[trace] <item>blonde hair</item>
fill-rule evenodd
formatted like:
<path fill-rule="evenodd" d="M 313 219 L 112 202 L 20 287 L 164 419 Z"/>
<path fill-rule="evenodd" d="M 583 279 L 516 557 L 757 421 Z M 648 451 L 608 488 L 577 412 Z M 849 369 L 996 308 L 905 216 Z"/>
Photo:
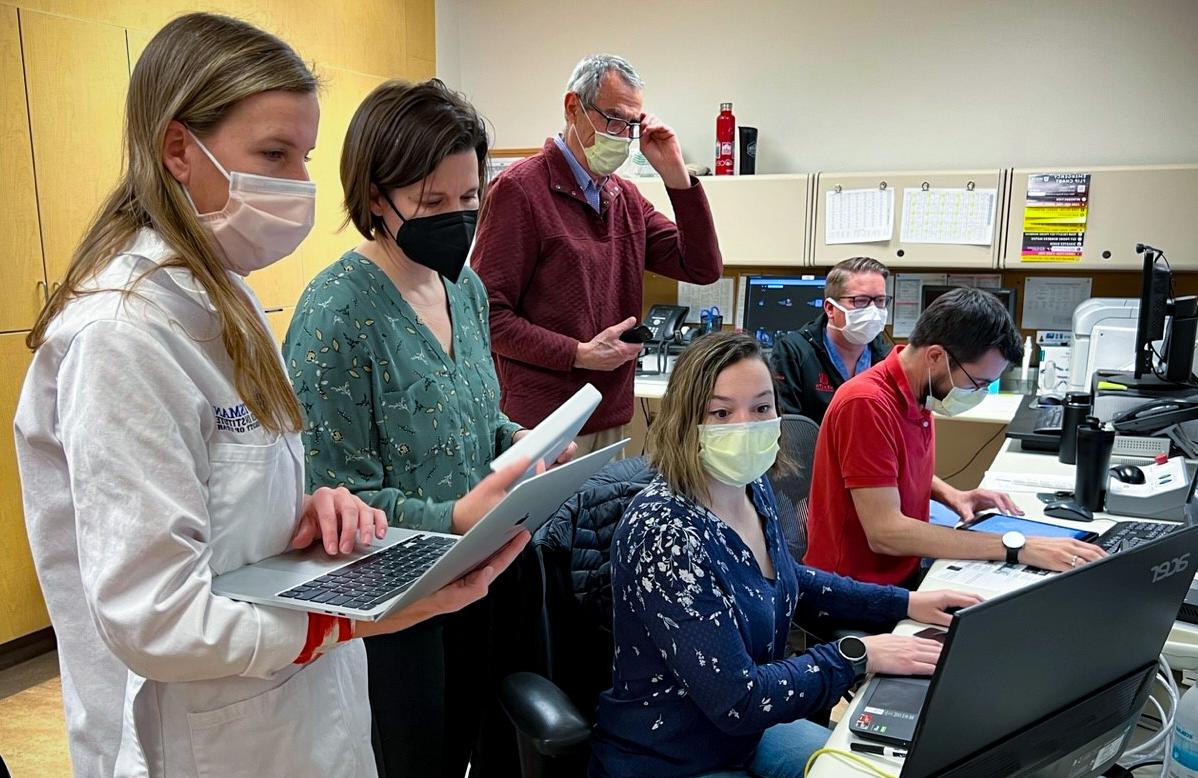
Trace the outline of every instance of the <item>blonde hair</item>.
<path fill-rule="evenodd" d="M 707 474 L 700 460 L 699 425 L 704 423 L 717 379 L 726 368 L 747 359 L 756 359 L 768 366 L 760 346 L 753 337 L 733 332 L 715 332 L 698 338 L 678 356 L 661 403 L 661 408 L 647 432 L 646 448 L 650 463 L 662 476 L 673 491 L 704 503 L 710 498 L 707 489 Z M 792 467 L 780 451 L 774 472 Z M 779 407 L 775 385 L 775 410 Z"/>
<path fill-rule="evenodd" d="M 233 365 L 236 390 L 265 429 L 275 432 L 302 428 L 302 412 L 281 365 L 274 340 L 256 312 L 228 276 L 211 237 L 199 221 L 182 185 L 169 173 L 162 161 L 162 144 L 169 122 L 176 119 L 201 137 L 213 132 L 238 101 L 268 91 L 315 93 L 319 82 L 293 49 L 280 39 L 240 20 L 215 14 L 193 13 L 170 21 L 149 43 L 131 75 L 126 105 L 124 165 L 121 179 L 96 214 L 74 254 L 63 283 L 50 298 L 25 342 L 34 351 L 44 342 L 47 327 L 73 298 L 100 290 L 83 290 L 82 285 L 105 267 L 128 244 L 139 229 L 148 227 L 156 230 L 175 254 L 161 265 L 188 269 L 208 294 L 218 317 L 222 339 Z"/>

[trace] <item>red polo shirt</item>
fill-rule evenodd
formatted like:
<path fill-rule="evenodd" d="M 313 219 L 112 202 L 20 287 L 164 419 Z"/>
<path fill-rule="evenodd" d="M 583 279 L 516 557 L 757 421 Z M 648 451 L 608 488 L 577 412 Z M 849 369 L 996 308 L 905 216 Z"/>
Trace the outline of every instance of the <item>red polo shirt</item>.
<path fill-rule="evenodd" d="M 804 561 L 808 565 L 863 581 L 884 584 L 901 584 L 916 572 L 920 559 L 913 556 L 896 557 L 876 554 L 870 549 L 850 492 L 856 488 L 897 487 L 903 515 L 928 522 L 934 463 L 934 429 L 931 412 L 917 402 L 897 357 L 905 347 L 898 346 L 880 364 L 844 383 L 833 397 L 820 428 L 813 469 L 808 522 L 808 548 Z"/>

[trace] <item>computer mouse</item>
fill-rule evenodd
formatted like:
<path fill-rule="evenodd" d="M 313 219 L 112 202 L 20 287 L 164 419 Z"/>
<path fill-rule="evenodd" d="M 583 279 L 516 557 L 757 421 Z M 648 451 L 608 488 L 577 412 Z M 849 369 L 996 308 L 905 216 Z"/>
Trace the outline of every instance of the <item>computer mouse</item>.
<path fill-rule="evenodd" d="M 1046 394 L 1042 394 L 1037 397 L 1037 402 L 1039 407 L 1056 406 L 1060 406 L 1063 402 L 1063 397 L 1058 395 Z"/>
<path fill-rule="evenodd" d="M 640 324 L 620 334 L 619 339 L 623 342 L 635 344 L 649 342 L 653 337 L 653 332 L 647 325 Z"/>
<path fill-rule="evenodd" d="M 1046 516 L 1068 520 L 1089 522 L 1093 520 L 1093 513 L 1072 500 L 1060 500 L 1045 505 L 1044 512 Z"/>
<path fill-rule="evenodd" d="M 1143 471 L 1140 467 L 1125 464 L 1114 467 L 1110 469 L 1110 474 L 1121 482 L 1131 484 L 1144 484 L 1146 479 Z"/>

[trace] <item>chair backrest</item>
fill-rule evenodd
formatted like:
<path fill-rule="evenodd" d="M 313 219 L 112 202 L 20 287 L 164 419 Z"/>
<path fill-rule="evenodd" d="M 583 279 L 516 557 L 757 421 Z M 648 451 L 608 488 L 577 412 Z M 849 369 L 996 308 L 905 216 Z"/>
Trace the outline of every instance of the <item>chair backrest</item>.
<path fill-rule="evenodd" d="M 535 536 L 532 545 L 542 564 L 544 616 L 540 629 L 545 651 L 542 673 L 558 685 L 586 717 L 592 715 L 599 694 L 611 686 L 613 644 L 609 550 L 615 528 L 627 504 L 653 477 L 643 457 L 610 463 L 584 485 Z"/>
<path fill-rule="evenodd" d="M 776 470 L 769 474 L 778 503 L 779 520 L 791 554 L 797 561 L 801 561 L 807 546 L 807 519 L 811 476 L 819 425 L 809 418 L 799 415 L 782 415 L 780 449 L 795 467 L 783 473 Z"/>

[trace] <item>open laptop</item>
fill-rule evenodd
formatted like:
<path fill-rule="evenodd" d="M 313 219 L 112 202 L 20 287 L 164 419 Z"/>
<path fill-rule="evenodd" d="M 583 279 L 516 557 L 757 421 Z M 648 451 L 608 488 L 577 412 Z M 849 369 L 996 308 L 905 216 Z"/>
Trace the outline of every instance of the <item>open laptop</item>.
<path fill-rule="evenodd" d="M 389 527 L 385 537 L 346 555 L 329 557 L 319 542 L 303 550 L 287 552 L 215 577 L 212 585 L 214 593 L 236 600 L 348 617 L 357 620 L 375 621 L 451 583 L 472 570 L 482 565 L 523 528 L 535 533 L 553 513 L 625 446 L 629 439 L 624 440 L 520 482 L 489 512 L 463 536 Z"/>
<path fill-rule="evenodd" d="M 1127 743 L 1145 700 L 1158 656 L 1173 625 L 1179 604 L 1194 576 L 1193 560 L 1198 559 L 1198 528 L 1190 527 L 960 611 L 949 628 L 940 662 L 932 678 L 875 677 L 861 693 L 861 705 L 853 711 L 850 729 L 857 736 L 908 748 L 903 778 L 929 776 L 1044 776 L 1077 778 L 1096 775 L 1114 763 Z"/>
<path fill-rule="evenodd" d="M 492 461 L 489 467 L 496 472 L 525 455 L 532 464 L 516 483 L 535 474 L 536 463 L 541 460 L 550 467 L 579 433 L 602 399 L 601 393 L 589 382 L 579 389 L 574 395 L 527 434 Z"/>

